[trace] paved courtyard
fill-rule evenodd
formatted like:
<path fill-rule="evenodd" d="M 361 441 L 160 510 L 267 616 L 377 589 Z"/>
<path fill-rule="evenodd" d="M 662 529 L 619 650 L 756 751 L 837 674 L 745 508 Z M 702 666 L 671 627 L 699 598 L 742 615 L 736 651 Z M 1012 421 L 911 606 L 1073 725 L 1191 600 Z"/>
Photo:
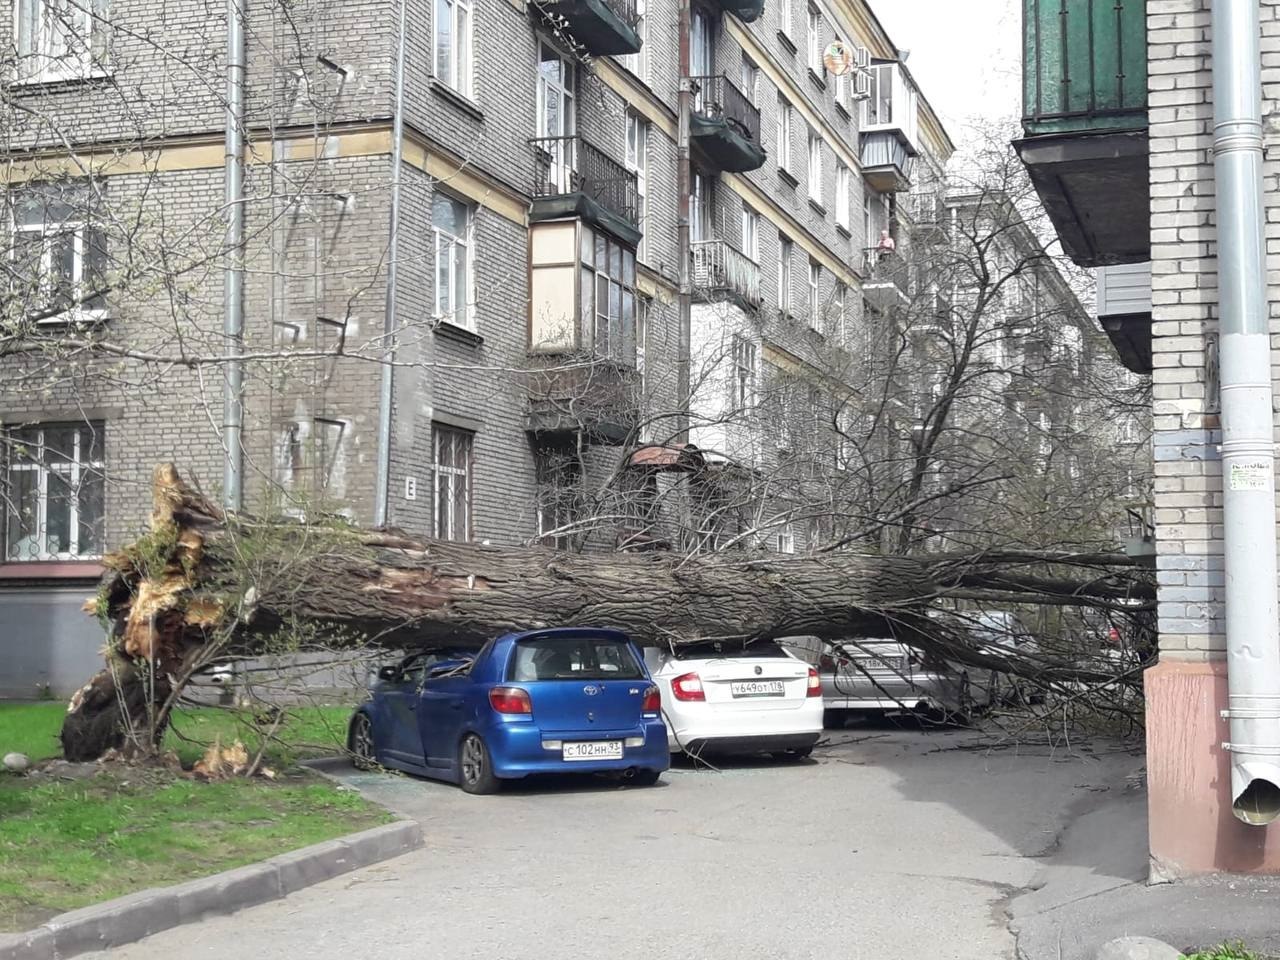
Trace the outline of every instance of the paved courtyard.
<path fill-rule="evenodd" d="M 284 900 L 173 930 L 109 953 L 120 960 L 303 956 L 311 959 L 527 956 L 552 960 L 734 958 L 880 960 L 992 960 L 1016 955 L 1005 917 L 1009 897 L 1031 885 L 1066 821 L 1122 792 L 1141 757 L 1114 745 L 1002 746 L 990 735 L 972 731 L 903 729 L 890 723 L 833 732 L 809 763 L 735 763 L 718 771 L 674 768 L 656 788 L 574 781 L 530 784 L 494 797 L 470 797 L 453 787 L 397 776 L 340 771 L 345 780 L 424 825 L 426 849 L 310 888 Z"/>

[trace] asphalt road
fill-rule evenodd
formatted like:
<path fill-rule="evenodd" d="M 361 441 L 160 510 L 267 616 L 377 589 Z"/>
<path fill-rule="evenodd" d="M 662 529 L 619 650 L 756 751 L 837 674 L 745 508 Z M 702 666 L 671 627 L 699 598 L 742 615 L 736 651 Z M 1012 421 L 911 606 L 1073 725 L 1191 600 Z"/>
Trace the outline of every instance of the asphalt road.
<path fill-rule="evenodd" d="M 527 785 L 494 797 L 471 797 L 450 786 L 383 774 L 344 773 L 349 782 L 425 825 L 426 849 L 310 888 L 286 899 L 166 932 L 109 953 L 120 960 L 304 956 L 310 960 L 530 957 L 551 960 L 735 958 L 877 960 L 990 960 L 1015 956 L 1005 914 L 1008 897 L 1032 884 L 1043 855 L 1053 848 L 1064 822 L 1119 786 L 1142 761 L 1110 744 L 1004 747 L 978 732 L 902 730 L 890 725 L 834 731 L 812 761 L 798 764 L 738 763 L 718 771 L 674 768 L 658 787 L 638 788 L 574 781 Z"/>

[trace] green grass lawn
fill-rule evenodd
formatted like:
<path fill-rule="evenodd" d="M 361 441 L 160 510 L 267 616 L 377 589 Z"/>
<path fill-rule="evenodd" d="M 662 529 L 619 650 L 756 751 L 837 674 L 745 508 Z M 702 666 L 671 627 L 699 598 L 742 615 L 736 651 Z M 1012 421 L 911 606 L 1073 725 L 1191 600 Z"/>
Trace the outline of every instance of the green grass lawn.
<path fill-rule="evenodd" d="M 349 707 L 300 708 L 278 731 L 284 743 L 270 745 L 265 756 L 281 773 L 278 781 L 237 779 L 213 783 L 195 782 L 167 769 L 108 763 L 95 776 L 73 780 L 0 774 L 0 931 L 28 929 L 55 914 L 142 889 L 208 875 L 389 821 L 389 813 L 292 765 L 303 756 L 336 753 L 341 746 Z M 0 750 L 26 752 L 34 761 L 59 755 L 56 736 L 65 707 L 60 703 L 0 704 Z M 179 712 L 164 742 L 190 764 L 218 736 L 225 745 L 238 737 L 253 752 L 258 738 L 230 712 L 202 707 Z"/>
<path fill-rule="evenodd" d="M 308 757 L 335 754 L 343 748 L 351 708 L 347 706 L 303 706 L 289 709 L 287 718 L 274 735 L 282 742 L 271 742 L 265 755 L 271 764 L 286 765 Z M 260 744 L 260 737 L 241 713 L 212 707 L 175 709 L 164 743 L 165 748 L 174 750 L 186 766 L 192 764 L 218 736 L 224 745 L 239 738 L 253 756 Z M 59 756 L 62 750 L 57 739 L 66 707 L 61 701 L 12 704 L 0 703 L 0 753 L 23 752 L 33 761 Z"/>

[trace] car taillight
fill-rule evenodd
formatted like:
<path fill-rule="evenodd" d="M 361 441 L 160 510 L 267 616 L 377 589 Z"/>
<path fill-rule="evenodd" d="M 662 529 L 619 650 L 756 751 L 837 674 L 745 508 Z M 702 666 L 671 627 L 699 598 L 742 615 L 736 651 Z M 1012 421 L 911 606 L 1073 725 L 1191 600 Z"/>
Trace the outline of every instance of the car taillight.
<path fill-rule="evenodd" d="M 807 697 L 822 697 L 821 680 L 817 670 L 811 666 L 808 671 L 808 678 Z"/>
<path fill-rule="evenodd" d="M 659 714 L 661 709 L 661 699 L 659 690 L 657 686 L 651 684 L 644 692 L 644 696 L 642 708 L 642 713 L 646 714 L 655 715 Z"/>
<path fill-rule="evenodd" d="M 532 713 L 530 697 L 526 690 L 516 687 L 495 687 L 489 691 L 490 704 L 495 711 L 502 714 L 523 714 L 527 715 Z"/>
<path fill-rule="evenodd" d="M 700 677 L 695 671 L 675 678 L 671 681 L 673 694 L 676 700 L 683 701 L 705 701 L 705 695 Z"/>

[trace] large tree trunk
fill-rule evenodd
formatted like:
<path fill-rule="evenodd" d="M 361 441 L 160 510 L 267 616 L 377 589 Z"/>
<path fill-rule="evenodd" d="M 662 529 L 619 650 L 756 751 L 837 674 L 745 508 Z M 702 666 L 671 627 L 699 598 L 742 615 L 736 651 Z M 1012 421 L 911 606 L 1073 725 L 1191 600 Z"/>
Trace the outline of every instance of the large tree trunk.
<path fill-rule="evenodd" d="M 925 617 L 924 607 L 941 592 L 925 563 L 911 558 L 839 553 L 805 557 L 677 556 L 654 554 L 577 555 L 542 549 L 501 548 L 415 539 L 393 531 L 365 531 L 344 524 L 230 517 L 183 482 L 172 464 L 156 469 L 151 534 L 105 560 L 108 570 L 93 608 L 111 627 L 111 656 L 142 668 L 125 674 L 119 691 L 109 676 L 100 676 L 72 703 L 62 735 L 67 756 L 96 755 L 145 723 L 144 711 L 156 709 L 151 687 L 176 690 L 212 655 L 251 655 L 272 646 L 281 635 L 322 636 L 327 645 L 405 648 L 478 645 L 507 630 L 579 625 L 619 627 L 644 644 L 685 644 L 711 640 L 742 642 L 793 635 L 828 637 L 896 635 L 928 651 L 953 658 L 964 645 Z M 963 651 L 973 662 L 1000 665 L 973 648 Z M 957 576 L 951 559 L 946 578 L 971 588 L 974 582 Z"/>

